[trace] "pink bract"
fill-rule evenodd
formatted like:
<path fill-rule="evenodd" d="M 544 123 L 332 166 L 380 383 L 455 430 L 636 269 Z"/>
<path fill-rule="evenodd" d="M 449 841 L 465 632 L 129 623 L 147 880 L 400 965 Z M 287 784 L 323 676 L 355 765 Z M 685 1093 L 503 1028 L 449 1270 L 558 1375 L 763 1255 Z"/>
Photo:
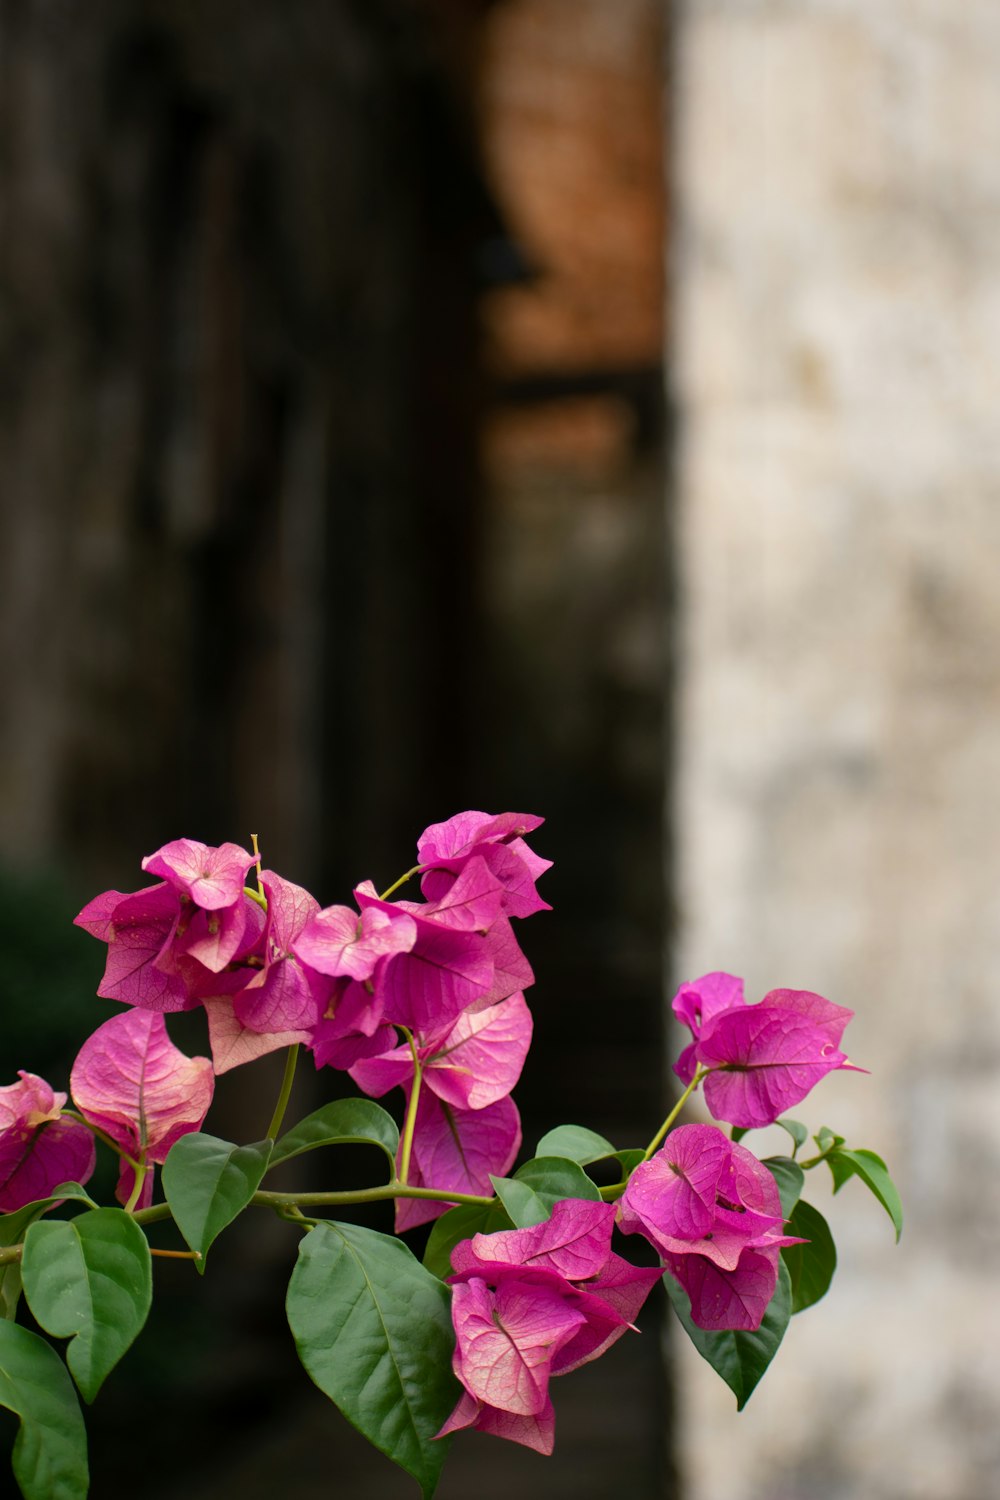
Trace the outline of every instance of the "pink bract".
<path fill-rule="evenodd" d="M 427 1186 L 464 1193 L 491 1194 L 490 1174 L 504 1175 L 513 1164 L 521 1142 L 520 1114 L 509 1096 L 483 1109 L 474 1111 L 454 1109 L 424 1088 L 418 1104 L 409 1177 L 411 1186 Z M 430 1221 L 446 1211 L 449 1203 L 415 1199 L 396 1200 L 396 1232 Z"/>
<path fill-rule="evenodd" d="M 332 906 L 314 913 L 295 942 L 295 952 L 302 961 L 326 975 L 364 981 L 371 977 L 380 958 L 409 951 L 413 947 L 417 932 L 415 921 L 403 911 L 391 912 L 382 907 L 368 907 L 360 913 L 345 906 Z"/>
<path fill-rule="evenodd" d="M 780 1247 L 800 1242 L 782 1233 L 782 1212 L 777 1187 L 766 1167 L 747 1149 L 727 1139 L 716 1126 L 689 1125 L 673 1131 L 659 1152 L 635 1169 L 619 1204 L 619 1224 L 624 1233 L 641 1232 L 661 1254 L 665 1265 L 690 1294 L 693 1320 L 702 1328 L 756 1329 L 776 1286 Z"/>
<path fill-rule="evenodd" d="M 186 1133 L 200 1128 L 211 1102 L 215 1082 L 210 1061 L 202 1057 L 189 1058 L 171 1043 L 162 1016 L 134 1009 L 112 1017 L 91 1035 L 74 1061 L 70 1086 L 78 1110 L 136 1160 L 144 1152 L 148 1161 L 163 1163 L 173 1143 Z"/>
<path fill-rule="evenodd" d="M 246 873 L 255 857 L 236 844 L 226 843 L 218 847 L 207 846 L 195 840 L 179 839 L 165 845 L 142 860 L 142 869 L 168 882 L 178 893 L 186 896 L 196 905 L 206 910 L 218 910 L 235 904 L 242 895 Z"/>
<path fill-rule="evenodd" d="M 57 1187 L 68 1181 L 87 1182 L 95 1167 L 94 1137 L 80 1122 L 59 1116 L 67 1097 L 65 1093 L 55 1093 L 42 1078 L 21 1070 L 18 1083 L 0 1089 L 0 1212 L 10 1213 L 28 1203 L 50 1196 Z"/>

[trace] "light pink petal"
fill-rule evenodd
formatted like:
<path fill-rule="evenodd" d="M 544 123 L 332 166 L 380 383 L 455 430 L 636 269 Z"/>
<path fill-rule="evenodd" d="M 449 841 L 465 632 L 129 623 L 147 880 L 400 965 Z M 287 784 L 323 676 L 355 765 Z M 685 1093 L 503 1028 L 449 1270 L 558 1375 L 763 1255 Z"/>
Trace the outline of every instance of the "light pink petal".
<path fill-rule="evenodd" d="M 218 1075 L 281 1048 L 308 1041 L 310 1034 L 306 1031 L 287 1030 L 262 1034 L 243 1026 L 235 1014 L 232 997 L 227 994 L 204 998 L 203 1004 L 207 1017 L 214 1072 Z"/>
<path fill-rule="evenodd" d="M 242 894 L 247 870 L 254 861 L 254 856 L 235 844 L 225 843 L 218 847 L 211 847 L 194 840 L 180 839 L 167 844 L 142 861 L 142 870 L 159 876 L 203 909 L 217 910 L 235 903 Z"/>
<path fill-rule="evenodd" d="M 440 1101 L 434 1094 L 424 1088 L 419 1100 L 409 1181 L 413 1185 L 478 1194 L 493 1194 L 489 1174 L 504 1175 L 513 1163 L 521 1142 L 520 1118 L 515 1104 L 509 1097 L 478 1111 L 456 1110 Z M 424 1223 L 444 1213 L 448 1203 L 399 1198 L 396 1205 L 396 1232 Z"/>
<path fill-rule="evenodd" d="M 426 1060 L 424 1077 L 426 1083 L 443 1101 L 461 1109 L 479 1110 L 509 1094 L 518 1081 L 531 1040 L 532 1018 L 522 994 L 517 994 L 490 1009 L 463 1012 L 442 1042 Z"/>
<path fill-rule="evenodd" d="M 150 1160 L 162 1162 L 173 1143 L 185 1133 L 200 1128 L 211 1101 L 214 1085 L 211 1063 L 206 1058 L 185 1056 L 170 1042 L 162 1016 L 139 1010 L 130 1010 L 111 1018 L 96 1030 L 80 1050 L 71 1072 L 71 1090 L 78 1109 L 134 1157 L 144 1148 Z"/>
<path fill-rule="evenodd" d="M 435 1436 L 441 1437 L 464 1428 L 469 1428 L 518 1443 L 547 1456 L 553 1452 L 555 1419 L 551 1400 L 547 1399 L 545 1405 L 539 1413 L 527 1416 L 518 1416 L 486 1406 L 464 1391 L 459 1402 L 448 1421 Z"/>
<path fill-rule="evenodd" d="M 568 1280 L 584 1280 L 598 1276 L 607 1263 L 616 1211 L 614 1204 L 585 1200 L 567 1199 L 556 1202 L 549 1220 L 526 1228 L 478 1235 L 455 1246 L 451 1258 L 454 1272 L 486 1275 L 499 1265 L 531 1267 L 556 1271 Z"/>
<path fill-rule="evenodd" d="M 483 1281 L 477 1278 L 454 1286 L 452 1315 L 456 1333 L 455 1372 L 465 1387 L 478 1401 L 514 1415 L 536 1415 L 544 1408 L 548 1395 L 548 1380 L 553 1357 L 584 1322 L 584 1315 L 548 1288 L 506 1280 L 492 1293 Z"/>
<path fill-rule="evenodd" d="M 290 1031 L 311 1031 L 321 1018 L 328 995 L 321 976 L 312 977 L 292 956 L 274 961 L 264 971 L 258 971 L 234 998 L 234 1012 L 242 1025 L 260 1033 Z"/>
<path fill-rule="evenodd" d="M 361 981 L 371 977 L 380 958 L 410 951 L 416 940 L 417 931 L 415 921 L 403 911 L 388 911 L 386 905 L 366 907 L 360 915 L 351 908 L 340 906 L 326 907 L 311 919 L 296 942 L 295 952 L 308 964 L 327 975 L 352 978 Z"/>
<path fill-rule="evenodd" d="M 681 1023 L 690 1027 L 693 1036 L 696 1040 L 708 1022 L 724 1010 L 743 1006 L 745 1002 L 744 985 L 742 979 L 724 972 L 715 971 L 680 986 L 672 1002 L 673 1013 Z"/>
<path fill-rule="evenodd" d="M 190 919 L 185 922 L 182 917 L 174 944 L 174 952 L 194 959 L 210 971 L 217 974 L 223 971 L 245 944 L 248 919 L 247 907 L 255 905 L 244 897 L 233 906 L 217 910 L 190 909 Z"/>
<path fill-rule="evenodd" d="M 267 901 L 267 934 L 268 954 L 270 958 L 287 955 L 308 923 L 319 910 L 319 903 L 308 891 L 267 869 L 262 875 L 261 880 Z"/>

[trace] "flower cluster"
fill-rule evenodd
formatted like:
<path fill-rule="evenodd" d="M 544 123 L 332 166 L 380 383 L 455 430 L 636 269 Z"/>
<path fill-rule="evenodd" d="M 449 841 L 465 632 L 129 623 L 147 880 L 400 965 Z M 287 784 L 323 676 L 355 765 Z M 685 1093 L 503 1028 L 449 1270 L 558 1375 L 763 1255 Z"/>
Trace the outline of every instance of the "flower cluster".
<path fill-rule="evenodd" d="M 700 1067 L 708 1072 L 704 1082 L 705 1102 L 713 1117 L 744 1129 L 767 1125 L 800 1100 L 831 1070 L 847 1068 L 859 1071 L 839 1049 L 840 1038 L 853 1012 L 809 991 L 782 989 L 771 991 L 757 1005 L 746 1004 L 742 979 L 716 971 L 681 987 L 671 1004 L 676 1017 L 691 1030 L 693 1041 L 682 1051 L 673 1071 L 689 1085 Z"/>
<path fill-rule="evenodd" d="M 452 1253 L 453 1315 L 456 1338 L 453 1368 L 465 1391 L 439 1435 L 470 1427 L 510 1439 L 547 1454 L 553 1450 L 554 1415 L 548 1388 L 549 1378 L 572 1370 L 600 1356 L 633 1322 L 661 1270 L 633 1266 L 611 1251 L 615 1205 L 567 1198 L 556 1204 L 548 1221 L 532 1227 L 475 1236 L 459 1244 Z"/>
<path fill-rule="evenodd" d="M 619 1204 L 620 1226 L 625 1233 L 642 1233 L 659 1250 L 665 1267 L 688 1292 L 693 1322 L 706 1330 L 758 1329 L 776 1286 L 780 1248 L 801 1241 L 782 1233 L 782 1212 L 774 1177 L 750 1151 L 728 1139 L 716 1126 L 693 1124 L 677 1128 L 652 1158 L 636 1167 Z"/>

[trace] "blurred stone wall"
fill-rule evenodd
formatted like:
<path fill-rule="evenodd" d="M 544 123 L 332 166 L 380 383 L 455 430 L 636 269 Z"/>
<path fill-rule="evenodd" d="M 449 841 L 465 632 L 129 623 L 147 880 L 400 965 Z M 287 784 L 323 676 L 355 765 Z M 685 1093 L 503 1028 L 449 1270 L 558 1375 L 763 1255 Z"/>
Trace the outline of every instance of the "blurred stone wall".
<path fill-rule="evenodd" d="M 997 1169 L 1000 1164 L 1000 948 L 997 925 L 1000 872 L 1000 593 L 996 586 L 1000 539 L 1000 173 L 1000 10 L 993 0 L 810 0 L 700 0 L 679 8 L 675 387 L 682 427 L 678 518 L 686 625 L 676 797 L 681 927 L 676 979 L 723 967 L 746 975 L 751 998 L 775 986 L 811 987 L 858 1011 L 847 1036 L 851 1055 L 873 1073 L 832 1078 L 794 1114 L 884 1153 L 903 1191 L 908 1223 L 898 1250 L 883 1212 L 853 1183 L 831 1204 L 827 1180 L 807 1192 L 831 1221 L 842 1258 L 831 1298 L 794 1322 L 775 1366 L 744 1414 L 693 1352 L 678 1363 L 689 1500 L 978 1500 L 1000 1489 Z"/>

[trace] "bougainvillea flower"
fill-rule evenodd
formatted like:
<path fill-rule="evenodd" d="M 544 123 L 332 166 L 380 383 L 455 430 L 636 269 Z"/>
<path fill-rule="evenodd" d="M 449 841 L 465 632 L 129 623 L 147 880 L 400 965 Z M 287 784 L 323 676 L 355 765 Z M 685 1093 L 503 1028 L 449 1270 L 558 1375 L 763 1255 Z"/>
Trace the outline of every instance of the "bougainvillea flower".
<path fill-rule="evenodd" d="M 67 1098 L 65 1093 L 55 1093 L 45 1080 L 20 1069 L 18 1083 L 0 1089 L 0 1212 L 10 1213 L 28 1203 L 50 1196 L 56 1187 L 68 1181 L 86 1183 L 95 1167 L 95 1147 L 93 1135 L 79 1121 L 60 1117 Z"/>
<path fill-rule="evenodd" d="M 232 906 L 214 910 L 205 910 L 182 903 L 182 910 L 171 948 L 177 956 L 185 955 L 216 975 L 233 962 L 237 962 L 256 948 L 263 934 L 265 917 L 259 904 L 241 892 L 239 898 Z"/>
<path fill-rule="evenodd" d="M 503 907 L 509 916 L 523 917 L 550 907 L 538 895 L 535 882 L 552 864 L 538 857 L 524 841 L 523 835 L 539 827 L 544 820 L 533 815 L 508 813 L 497 816 L 477 811 L 469 811 L 455 815 L 445 823 L 429 826 L 418 839 L 418 861 L 425 869 L 421 882 L 422 893 L 431 902 L 442 901 L 459 873 L 473 857 L 482 857 L 503 890 Z"/>
<path fill-rule="evenodd" d="M 226 843 L 218 847 L 210 847 L 191 839 L 179 839 L 165 845 L 142 860 L 142 869 L 162 879 L 200 908 L 215 911 L 234 905 L 242 895 L 247 870 L 254 861 L 254 856 L 235 844 Z"/>
<path fill-rule="evenodd" d="M 674 1065 L 674 1072 L 686 1084 L 690 1083 L 697 1069 L 695 1045 L 704 1027 L 718 1012 L 745 1005 L 744 983 L 742 979 L 724 972 L 711 972 L 694 981 L 682 984 L 674 998 L 671 1007 L 678 1020 L 690 1028 L 693 1040 L 682 1052 Z"/>
<path fill-rule="evenodd" d="M 471 1400 L 462 1400 L 438 1436 L 468 1426 L 483 1430 L 482 1412 L 502 1413 L 506 1419 L 504 1435 L 544 1453 L 551 1453 L 554 1440 L 554 1417 L 548 1392 L 553 1357 L 584 1322 L 584 1315 L 560 1296 L 557 1289 L 506 1281 L 494 1291 L 477 1277 L 453 1288 L 452 1314 L 456 1335 L 453 1370 Z"/>
<path fill-rule="evenodd" d="M 465 1392 L 439 1436 L 467 1426 L 492 1433 L 550 1453 L 555 1433 L 547 1380 L 596 1358 L 631 1325 L 649 1291 L 662 1274 L 659 1268 L 637 1268 L 623 1261 L 609 1249 L 616 1209 L 600 1202 L 565 1200 L 556 1204 L 550 1220 L 524 1229 L 477 1235 L 452 1251 L 454 1297 L 452 1313 L 456 1334 L 454 1370 Z"/>
<path fill-rule="evenodd" d="M 261 880 L 268 904 L 263 950 L 264 964 L 234 998 L 235 1015 L 242 1025 L 261 1033 L 311 1030 L 322 1014 L 333 986 L 327 978 L 300 962 L 294 951 L 296 941 L 318 909 L 318 901 L 303 888 L 269 871 L 264 871 Z"/>
<path fill-rule="evenodd" d="M 493 982 L 489 991 L 476 1005 L 487 1006 L 494 1005 L 513 994 L 529 987 L 534 983 L 534 973 L 515 937 L 510 921 L 502 912 L 484 938 L 494 967 Z"/>
<path fill-rule="evenodd" d="M 782 1234 L 782 1214 L 777 1187 L 768 1169 L 747 1149 L 729 1140 L 716 1126 L 689 1125 L 673 1131 L 659 1152 L 633 1172 L 619 1205 L 619 1223 L 624 1233 L 641 1232 L 661 1254 L 665 1265 L 691 1295 L 693 1320 L 702 1328 L 752 1329 L 758 1327 L 776 1283 L 780 1247 L 800 1241 Z"/>
<path fill-rule="evenodd" d="M 371 977 L 380 958 L 409 951 L 415 943 L 417 932 L 415 921 L 402 910 L 390 911 L 387 904 L 367 907 L 360 913 L 345 906 L 333 906 L 315 911 L 294 943 L 294 951 L 302 961 L 323 974 L 363 981 Z"/>
<path fill-rule="evenodd" d="M 458 1110 L 440 1100 L 432 1091 L 423 1088 L 418 1102 L 408 1183 L 412 1186 L 427 1186 L 464 1193 L 491 1194 L 490 1174 L 503 1175 L 511 1168 L 521 1143 L 520 1117 L 516 1106 L 509 1096 L 479 1111 Z M 435 1218 L 447 1210 L 448 1203 L 414 1199 L 396 1200 L 396 1231 L 411 1228 Z"/>
<path fill-rule="evenodd" d="M 95 1031 L 80 1050 L 71 1071 L 71 1091 L 78 1110 L 134 1160 L 144 1155 L 149 1162 L 163 1163 L 172 1145 L 183 1135 L 200 1128 L 211 1102 L 214 1086 L 213 1068 L 207 1058 L 186 1056 L 170 1042 L 163 1017 L 137 1008 L 112 1017 Z M 118 1190 L 121 1201 L 126 1184 L 120 1181 Z"/>
<path fill-rule="evenodd" d="M 382 1021 L 382 999 L 371 992 L 370 986 L 354 980 L 338 979 L 334 983 L 323 1014 L 312 1029 L 309 1044 L 313 1052 L 316 1068 L 331 1066 L 345 1071 L 361 1058 L 382 1054 L 392 1049 L 398 1039 L 395 1027 Z"/>
<path fill-rule="evenodd" d="M 97 995 L 155 1011 L 176 1011 L 189 1008 L 193 1004 L 170 948 L 181 914 L 177 894 L 167 885 L 161 884 L 130 894 L 107 892 L 84 907 L 75 919 L 75 924 L 109 944 L 105 972 L 97 991 Z"/>
<path fill-rule="evenodd" d="M 431 917 L 436 921 L 459 930 L 487 932 L 499 916 L 504 896 L 504 886 L 493 876 L 484 857 L 474 855 L 468 859 L 455 876 L 450 876 L 439 897 L 431 900 L 424 909 L 414 903 L 404 902 L 400 903 L 406 910 Z"/>
<path fill-rule="evenodd" d="M 424 1084 L 447 1103 L 461 1110 L 478 1110 L 496 1102 L 511 1092 L 519 1078 L 530 1043 L 533 1022 L 523 996 L 519 993 L 492 1007 L 463 1012 L 445 1034 L 425 1044 L 418 1038 L 418 1056 L 422 1064 Z M 352 1078 L 368 1094 L 379 1098 L 392 1087 L 408 1085 L 414 1074 L 413 1058 L 409 1045 L 401 1045 L 382 1055 L 362 1060 L 350 1069 Z"/>
<path fill-rule="evenodd" d="M 860 1070 L 838 1049 L 841 1035 L 853 1012 L 808 991 L 774 990 L 758 1004 L 723 1010 L 704 1026 L 694 1049 L 698 1063 L 713 1070 L 704 1081 L 706 1105 L 715 1118 L 745 1128 L 767 1125 L 807 1095 L 815 1084 L 834 1069 Z"/>
<path fill-rule="evenodd" d="M 373 988 L 384 1006 L 384 1018 L 422 1035 L 433 1035 L 455 1018 L 463 1009 L 487 996 L 493 984 L 494 970 L 487 939 L 476 932 L 461 931 L 418 914 L 421 909 L 411 906 L 409 912 L 417 930 L 412 950 L 388 956 L 377 965 L 372 977 Z M 354 892 L 361 908 L 376 908 L 392 914 L 399 909 L 381 900 L 367 881 Z"/>

